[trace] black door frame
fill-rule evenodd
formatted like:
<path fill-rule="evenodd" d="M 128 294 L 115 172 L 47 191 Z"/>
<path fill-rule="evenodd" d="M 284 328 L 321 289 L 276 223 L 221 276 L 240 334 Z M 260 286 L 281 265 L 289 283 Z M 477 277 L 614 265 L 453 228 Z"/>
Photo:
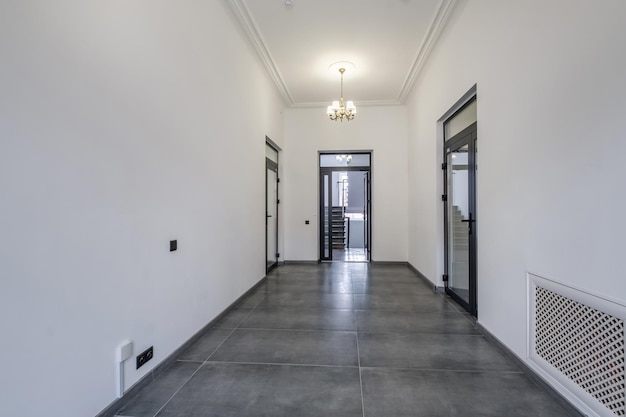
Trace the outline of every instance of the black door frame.
<path fill-rule="evenodd" d="M 332 179 L 332 172 L 358 171 L 366 173 L 367 182 L 365 199 L 366 203 L 366 236 L 364 236 L 366 248 L 366 262 L 371 262 L 372 256 L 371 252 L 372 232 L 371 199 L 372 155 L 372 151 L 325 151 L 319 153 L 318 160 L 319 174 L 318 181 L 319 191 L 318 195 L 319 203 L 319 230 L 318 228 L 319 243 L 318 252 L 319 250 L 318 262 L 325 262 L 332 261 L 332 233 L 329 232 L 329 258 L 323 257 L 324 249 L 324 197 L 323 193 L 324 189 L 323 180 L 324 175 L 329 175 Z M 353 155 L 362 154 L 369 155 L 369 166 L 354 166 L 320 167 L 321 155 L 342 155 L 347 154 Z M 330 185 L 328 199 L 329 197 L 330 207 L 332 207 L 332 184 Z"/>
<path fill-rule="evenodd" d="M 477 136 L 477 122 L 474 122 L 453 137 L 444 142 L 443 158 L 444 178 L 443 182 L 444 192 L 444 275 L 445 292 L 472 315 L 477 317 L 477 240 L 476 183 L 476 158 Z M 466 145 L 468 146 L 468 188 L 469 226 L 468 244 L 469 248 L 469 303 L 449 288 L 448 279 L 450 275 L 449 266 L 449 231 L 450 227 L 448 215 L 450 200 L 448 193 L 448 168 L 447 163 L 448 155 L 457 149 Z"/>
<path fill-rule="evenodd" d="M 266 274 L 278 266 L 279 251 L 278 250 L 278 206 L 279 202 L 278 189 L 279 180 L 278 171 L 278 163 L 266 157 L 265 182 L 266 186 L 265 195 L 266 208 L 265 225 L 266 232 L 265 247 L 265 254 Z M 268 241 L 270 234 L 268 221 L 269 215 L 267 208 L 269 204 L 268 197 L 269 184 L 268 181 L 268 170 L 276 171 L 276 198 L 275 207 L 276 221 L 275 240 L 276 246 L 275 261 L 272 265 L 268 264 L 269 255 L 268 252 L 269 248 Z M 278 160 L 279 151 L 273 145 L 266 141 L 266 146 L 269 146 L 276 151 Z"/>

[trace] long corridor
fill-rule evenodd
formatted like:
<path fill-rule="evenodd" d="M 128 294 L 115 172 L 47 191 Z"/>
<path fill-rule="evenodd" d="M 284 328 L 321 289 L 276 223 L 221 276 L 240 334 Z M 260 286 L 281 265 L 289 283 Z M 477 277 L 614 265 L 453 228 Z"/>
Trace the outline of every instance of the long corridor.
<path fill-rule="evenodd" d="M 182 354 L 172 366 L 162 372 L 117 415 L 137 417 L 225 417 L 229 416 L 306 417 L 394 417 L 409 416 L 440 417 L 461 416 L 467 417 L 568 416 L 568 412 L 524 375 L 511 360 L 476 331 L 471 319 L 450 299 L 435 292 L 406 266 L 357 263 L 332 263 L 328 264 L 289 264 L 275 269 L 265 282 L 227 314 Z"/>

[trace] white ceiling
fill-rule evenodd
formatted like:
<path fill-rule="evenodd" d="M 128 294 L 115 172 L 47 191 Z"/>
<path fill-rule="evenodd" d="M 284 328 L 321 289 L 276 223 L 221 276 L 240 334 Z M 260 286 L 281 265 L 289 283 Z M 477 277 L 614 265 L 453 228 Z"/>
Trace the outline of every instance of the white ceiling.
<path fill-rule="evenodd" d="M 358 105 L 402 104 L 433 45 L 444 26 L 456 0 L 292 0 L 292 5 L 287 5 L 285 0 L 227 0 L 245 32 L 258 52 L 287 105 L 296 107 L 328 105 L 339 97 L 340 77 L 339 72 L 332 72 L 327 68 L 336 61 L 350 61 L 357 67 L 344 75 L 344 97 Z"/>

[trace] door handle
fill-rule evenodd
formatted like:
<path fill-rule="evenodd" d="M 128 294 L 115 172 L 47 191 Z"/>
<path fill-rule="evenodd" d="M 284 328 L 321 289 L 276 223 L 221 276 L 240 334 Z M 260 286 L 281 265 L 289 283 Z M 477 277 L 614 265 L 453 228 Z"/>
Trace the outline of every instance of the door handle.
<path fill-rule="evenodd" d="M 273 216 L 271 215 L 266 215 L 266 217 L 270 218 L 271 217 Z"/>
<path fill-rule="evenodd" d="M 476 221 L 471 217 L 473 217 L 471 212 L 469 215 L 469 219 L 464 219 L 460 221 L 463 222 L 467 222 L 471 223 Z"/>
<path fill-rule="evenodd" d="M 472 233 L 472 223 L 476 222 L 475 221 L 473 218 L 472 213 L 469 213 L 469 219 L 464 219 L 460 221 L 468 223 L 468 234 L 471 235 Z"/>

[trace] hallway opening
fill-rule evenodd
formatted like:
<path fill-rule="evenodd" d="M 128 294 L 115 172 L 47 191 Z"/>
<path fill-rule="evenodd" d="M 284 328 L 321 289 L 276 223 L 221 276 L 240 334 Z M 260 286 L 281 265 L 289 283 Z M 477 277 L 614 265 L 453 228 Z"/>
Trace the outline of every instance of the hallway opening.
<path fill-rule="evenodd" d="M 370 183 L 371 173 L 370 161 L 371 152 L 359 152 L 325 153 L 320 152 L 319 159 L 319 241 L 320 245 L 319 254 L 319 261 L 360 262 L 368 262 L 371 258 L 371 187 Z"/>

